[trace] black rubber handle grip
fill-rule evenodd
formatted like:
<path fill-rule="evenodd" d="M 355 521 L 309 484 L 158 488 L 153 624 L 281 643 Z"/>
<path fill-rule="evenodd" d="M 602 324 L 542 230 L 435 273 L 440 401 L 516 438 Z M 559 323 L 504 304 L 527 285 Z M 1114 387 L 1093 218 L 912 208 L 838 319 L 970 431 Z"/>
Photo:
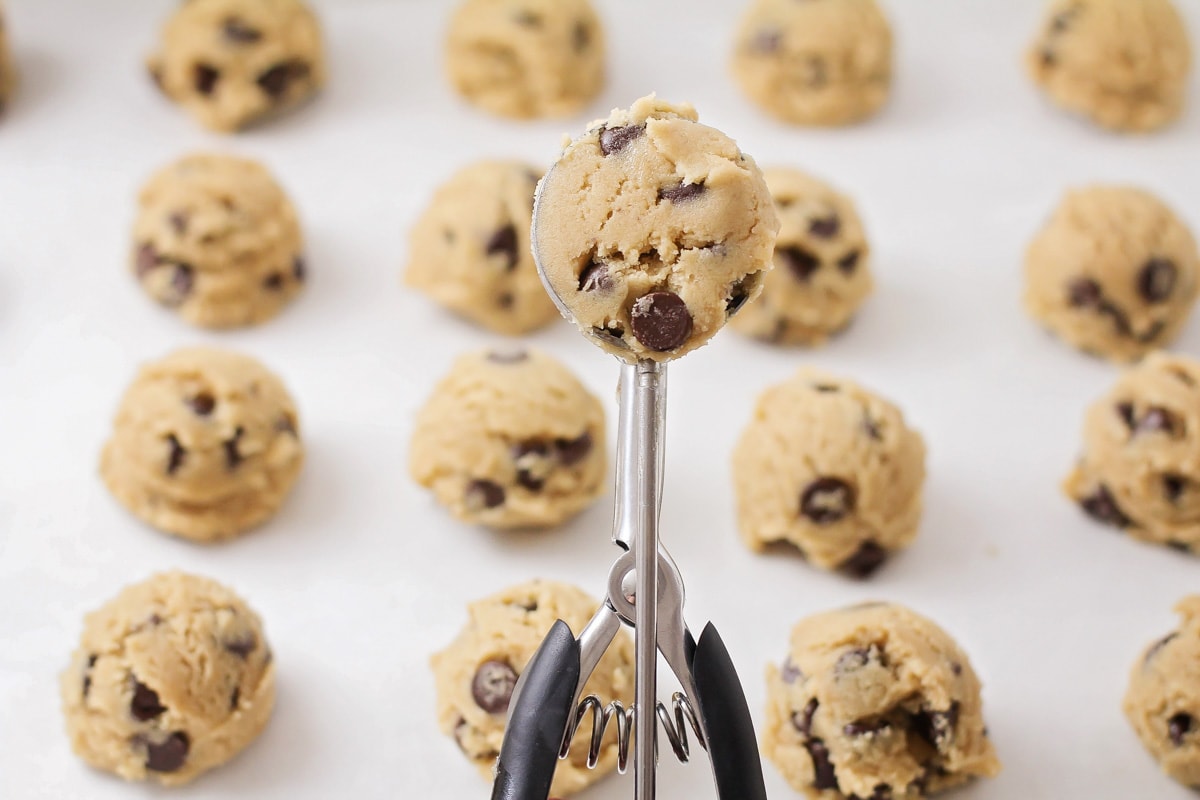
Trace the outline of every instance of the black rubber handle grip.
<path fill-rule="evenodd" d="M 766 791 L 757 741 L 745 695 L 728 651 L 714 626 L 709 622 L 699 637 L 692 660 L 692 669 L 698 695 L 695 701 L 708 733 L 708 750 L 720 800 L 766 800 Z"/>
<path fill-rule="evenodd" d="M 580 647 L 569 627 L 560 619 L 554 625 L 524 671 L 521 690 L 511 711 L 500 753 L 491 800 L 547 800 L 569 718 L 574 711 L 571 707 L 580 672 Z"/>

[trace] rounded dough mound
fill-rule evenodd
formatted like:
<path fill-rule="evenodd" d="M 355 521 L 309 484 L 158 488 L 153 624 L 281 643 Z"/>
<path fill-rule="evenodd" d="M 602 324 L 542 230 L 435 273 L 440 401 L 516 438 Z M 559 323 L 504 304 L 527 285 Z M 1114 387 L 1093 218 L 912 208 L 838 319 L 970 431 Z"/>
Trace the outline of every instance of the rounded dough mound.
<path fill-rule="evenodd" d="M 0 115 L 2 115 L 5 109 L 10 102 L 17 83 L 17 73 L 8 38 L 8 32 L 5 9 L 3 3 L 0 3 Z"/>
<path fill-rule="evenodd" d="M 508 353 L 484 352 L 459 357 L 418 414 L 410 451 L 410 471 L 415 482 L 433 491 L 436 500 L 462 521 L 499 529 L 552 527 L 566 521 L 591 504 L 603 490 L 606 467 L 604 411 L 600 403 L 566 367 L 546 354 L 533 350 Z"/>
<path fill-rule="evenodd" d="M 917 534 L 922 505 L 921 491 L 925 475 L 925 446 L 921 435 L 907 426 L 899 408 L 854 383 L 816 370 L 805 369 L 789 380 L 766 390 L 760 397 L 753 415 L 733 453 L 733 473 L 740 531 L 745 544 L 758 552 L 779 541 L 794 545 L 814 566 L 862 578 L 870 576 L 892 553 L 909 545 Z"/>
<path fill-rule="evenodd" d="M 463 169 L 438 189 L 426 211 L 413 227 L 411 238 L 411 256 L 404 280 L 447 308 L 499 334 L 518 335 L 540 328 L 560 316 L 541 283 L 530 249 L 529 239 L 534 191 L 542 172 L 517 161 L 478 162 Z"/>
<path fill-rule="evenodd" d="M 568 144 L 557 163 L 541 182 L 535 214 L 534 251 L 551 291 L 560 299 L 581 330 L 604 349 L 624 360 L 669 361 L 703 345 L 747 302 L 757 296 L 771 256 L 779 223 L 766 184 L 756 164 L 726 134 L 698 123 L 694 108 L 670 105 L 650 97 L 639 99 L 629 111 L 615 110 L 608 120 L 595 122 L 583 136 Z"/>
<path fill-rule="evenodd" d="M 781 666 L 767 667 L 767 715 L 762 748 L 793 788 L 819 800 L 916 800 L 979 777 L 996 775 L 1000 768 L 982 716 L 981 685 L 966 655 L 949 635 L 930 620 L 897 604 L 870 603 L 807 617 L 793 628 L 787 657 Z"/>
<path fill-rule="evenodd" d="M 151 75 L 165 95 L 183 107 L 205 127 L 222 132 L 235 131 L 297 105 L 311 97 L 325 82 L 326 67 L 319 23 L 309 7 L 300 0 L 188 0 L 175 11 L 163 28 L 158 52 L 147 61 Z"/>
<path fill-rule="evenodd" d="M 775 269 L 767 274 L 760 297 L 746 306 L 731 322 L 731 327 L 745 334 L 774 343 L 789 345 L 818 345 L 847 326 L 874 286 L 869 266 L 870 252 L 863 226 L 852 201 L 823 182 L 793 168 L 764 169 L 764 176 L 771 192 L 781 224 L 774 252 Z"/>
<path fill-rule="evenodd" d="M 1031 315 L 1053 333 L 1079 349 L 1116 361 L 1131 361 L 1176 339 L 1197 299 L 1200 256 L 1190 231 L 1172 210 L 1150 193 L 1129 187 L 1095 186 L 1069 192 L 1028 248 L 1025 263 L 1025 305 Z"/>
<path fill-rule="evenodd" d="M 1053 0 L 1048 5 L 1041 28 L 1026 54 L 1026 67 L 1034 82 L 1060 107 L 1085 116 L 1105 127 L 1121 131 L 1146 132 L 1164 127 L 1179 117 L 1184 107 L 1191 62 L 1191 50 L 1185 23 L 1169 0 Z"/>
<path fill-rule="evenodd" d="M 744 14 L 736 38 L 731 71 L 745 93 L 762 108 L 786 122 L 808 125 L 842 125 L 860 121 L 874 114 L 888 99 L 892 75 L 893 45 L 890 24 L 874 0 L 756 0 Z"/>
<path fill-rule="evenodd" d="M 129 780 L 153 780 L 168 786 L 183 784 L 233 758 L 257 737 L 269 720 L 275 700 L 275 667 L 259 618 L 235 593 L 211 580 L 171 571 L 127 587 L 86 619 L 82 640 L 60 682 L 67 731 L 75 753 L 89 764 Z"/>
<path fill-rule="evenodd" d="M 274 317 L 302 290 L 306 276 L 302 235 L 297 215 L 287 195 L 266 168 L 257 162 L 223 155 L 191 154 L 156 172 L 140 191 L 138 214 L 134 227 L 131 267 L 144 290 L 158 303 L 175 311 L 188 322 L 207 328 L 226 328 L 256 324 Z"/>
<path fill-rule="evenodd" d="M 123 397 L 114 422 L 113 433 L 102 452 L 100 473 L 110 491 L 134 516 L 162 531 L 204 543 L 229 538 L 256 527 L 274 515 L 292 488 L 304 460 L 295 405 L 282 382 L 255 359 L 232 352 L 207 348 L 184 348 L 143 367 Z"/>
<path fill-rule="evenodd" d="M 602 25 L 588 0 L 465 0 L 452 17 L 446 45 L 445 66 L 453 87 L 467 100 L 490 113 L 513 118 L 560 117 L 576 113 L 599 93 L 605 80 L 605 43 Z"/>
<path fill-rule="evenodd" d="M 503 738 L 512 687 L 555 622 L 561 618 L 577 636 L 599 607 L 599 603 L 579 589 L 566 584 L 537 580 L 512 587 L 468 606 L 469 623 L 446 649 L 432 656 L 431 663 L 436 683 L 438 717 L 441 730 L 452 737 L 486 780 L 490 781 Z M 574 739 L 568 758 L 558 762 L 550 793 L 560 797 L 577 793 L 613 771 L 618 757 L 613 725 L 609 728 L 597 767 L 589 771 L 586 764 L 591 728 L 587 717 Z M 597 695 L 605 705 L 616 699 L 629 708 L 634 692 L 634 656 L 631 638 L 623 629 L 603 656 L 585 688 L 585 695 Z"/>

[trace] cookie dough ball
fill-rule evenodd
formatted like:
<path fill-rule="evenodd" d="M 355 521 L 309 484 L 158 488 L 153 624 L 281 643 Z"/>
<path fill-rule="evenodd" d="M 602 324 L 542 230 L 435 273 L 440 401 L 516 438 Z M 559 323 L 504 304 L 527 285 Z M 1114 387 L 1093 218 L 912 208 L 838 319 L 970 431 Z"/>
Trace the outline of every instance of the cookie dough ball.
<path fill-rule="evenodd" d="M 646 97 L 637 101 L 629 111 L 617 110 L 568 146 L 541 184 L 534 231 L 534 252 L 551 288 L 572 315 L 581 330 L 607 351 L 627 361 L 673 359 L 705 344 L 743 305 L 758 295 L 771 256 L 779 223 L 766 184 L 755 162 L 725 134 L 698 123 L 694 109 Z"/>
<path fill-rule="evenodd" d="M 1026 66 L 1034 82 L 1060 107 L 1088 117 L 1101 126 L 1121 131 L 1144 132 L 1161 128 L 1178 118 L 1183 110 L 1191 61 L 1191 51 L 1185 24 L 1169 0 L 1053 0 L 1049 5 L 1040 31 L 1026 54 Z"/>
<path fill-rule="evenodd" d="M 428 208 L 412 229 L 410 262 L 405 275 L 406 283 L 422 291 L 447 308 L 495 332 L 512 335 L 523 334 L 541 327 L 560 316 L 541 283 L 530 249 L 529 239 L 534 191 L 542 172 L 520 162 L 478 162 L 458 172 L 436 192 Z"/>
<path fill-rule="evenodd" d="M 967 657 L 952 638 L 932 621 L 896 604 L 870 603 L 808 617 L 794 627 L 784 664 L 767 670 L 767 718 L 762 749 L 794 788 L 820 800 L 917 800 L 976 778 L 996 775 L 1000 768 L 982 716 L 981 685 Z"/>
<path fill-rule="evenodd" d="M 512 118 L 561 117 L 575 113 L 597 95 L 604 85 L 605 40 L 603 30 L 589 0 L 467 0 L 461 4 L 451 19 L 445 54 L 445 66 L 452 85 L 466 100 L 491 113 Z"/>
<path fill-rule="evenodd" d="M 761 296 L 742 310 L 730 323 L 735 330 L 763 340 L 784 345 L 817 345 L 846 327 L 873 287 L 869 265 L 870 251 L 862 224 L 852 201 L 825 183 L 794 169 L 780 168 L 763 171 L 782 225 L 775 246 L 775 269 L 766 275 Z"/>
<path fill-rule="evenodd" d="M 561 618 L 578 637 L 600 604 L 576 587 L 560 583 L 537 580 L 512 587 L 468 606 L 469 621 L 455 640 L 431 660 L 436 686 L 439 725 L 444 734 L 452 736 L 483 777 L 490 783 L 503 738 L 508 707 L 518 678 L 555 622 Z M 577 793 L 614 770 L 618 756 L 614 728 L 610 726 L 596 769 L 586 768 L 591 728 L 586 719 L 574 739 L 568 758 L 558 762 L 550 793 L 557 798 Z M 605 705 L 616 699 L 628 708 L 632 699 L 634 682 L 634 656 L 631 638 L 622 630 L 599 662 L 583 693 L 599 697 Z"/>
<path fill-rule="evenodd" d="M 743 540 L 752 550 L 763 551 L 775 542 L 793 544 L 812 565 L 861 578 L 869 577 L 893 552 L 908 546 L 916 536 L 922 507 L 921 491 L 925 475 L 925 446 L 921 435 L 907 426 L 899 408 L 854 383 L 819 371 L 807 370 L 761 394 L 752 418 L 733 451 L 733 471 L 739 526 Z"/>
<path fill-rule="evenodd" d="M 112 435 L 102 451 L 100 474 L 115 498 L 140 520 L 162 531 L 204 543 L 229 538 L 260 525 L 276 513 L 293 486 L 304 459 L 294 402 L 281 381 L 256 360 L 231 352 L 207 348 L 184 348 L 143 367 L 121 400 Z"/>
<path fill-rule="evenodd" d="M 548 355 L 533 350 L 510 352 L 483 352 L 460 357 L 418 414 L 410 452 L 410 472 L 417 483 L 433 491 L 436 500 L 462 521 L 499 529 L 552 527 L 568 520 L 593 502 L 603 490 L 606 467 L 604 413 L 601 404 L 566 367 Z"/>
<path fill-rule="evenodd" d="M 312 96 L 325 82 L 325 60 L 319 24 L 309 7 L 300 0 L 190 0 L 180 6 L 162 29 L 159 51 L 148 60 L 149 72 L 165 95 L 182 106 L 203 125 L 216 131 L 233 132 L 297 105 Z"/>
<path fill-rule="evenodd" d="M 1064 483 L 1064 490 L 1091 518 L 1118 528 L 1143 541 L 1165 545 L 1186 552 L 1200 552 L 1200 361 L 1156 352 L 1119 378 L 1114 388 L 1088 410 L 1083 430 L 1083 454 Z"/>
<path fill-rule="evenodd" d="M 257 737 L 269 720 L 275 700 L 275 668 L 259 617 L 233 592 L 212 580 L 172 571 L 127 587 L 86 619 L 82 640 L 60 682 L 67 732 L 75 753 L 90 765 L 129 780 L 153 780 L 168 786 L 183 784 L 233 758 Z"/>
<path fill-rule="evenodd" d="M 808 125 L 841 125 L 856 122 L 874 114 L 888 99 L 892 73 L 893 46 L 890 25 L 874 0 L 756 0 L 744 15 L 737 35 L 732 64 L 733 74 L 745 93 L 766 111 L 787 122 Z"/>
<path fill-rule="evenodd" d="M 1029 246 L 1025 262 L 1025 305 L 1031 315 L 1052 332 L 1079 349 L 1117 361 L 1131 361 L 1174 340 L 1185 323 L 1197 296 L 1200 256 L 1188 227 L 1164 204 L 1150 193 L 1129 187 L 1095 186 L 1068 192 L 1060 206 Z"/>
<path fill-rule="evenodd" d="M 2 115 L 9 102 L 16 87 L 17 77 L 14 61 L 10 49 L 4 4 L 0 3 L 0 115 Z"/>

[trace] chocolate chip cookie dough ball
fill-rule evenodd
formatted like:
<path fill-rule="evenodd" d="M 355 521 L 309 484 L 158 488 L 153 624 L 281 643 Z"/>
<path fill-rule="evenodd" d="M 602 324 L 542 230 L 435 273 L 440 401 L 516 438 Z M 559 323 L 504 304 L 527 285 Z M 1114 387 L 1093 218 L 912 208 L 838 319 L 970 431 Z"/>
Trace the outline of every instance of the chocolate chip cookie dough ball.
<path fill-rule="evenodd" d="M 0 3 L 0 115 L 2 115 L 10 102 L 16 87 L 17 79 L 16 69 L 10 48 L 6 18 L 6 13 L 3 3 Z"/>
<path fill-rule="evenodd" d="M 603 490 L 606 467 L 604 413 L 599 402 L 566 367 L 546 354 L 530 351 L 472 353 L 458 359 L 418 414 L 410 451 L 410 471 L 415 482 L 433 491 L 436 500 L 462 521 L 499 529 L 552 527 L 568 520 L 593 502 Z"/>
<path fill-rule="evenodd" d="M 925 447 L 921 435 L 907 426 L 899 409 L 882 398 L 849 381 L 807 368 L 786 382 L 765 390 L 733 453 L 733 472 L 739 526 L 744 542 L 757 552 L 779 542 L 793 544 L 814 566 L 861 578 L 869 577 L 894 552 L 909 545 L 916 536 L 922 507 L 921 491 L 925 475 Z"/>
<path fill-rule="evenodd" d="M 874 286 L 869 268 L 870 250 L 863 227 L 852 201 L 823 182 L 795 169 L 779 168 L 763 170 L 781 222 L 774 253 L 775 269 L 766 275 L 761 297 L 749 304 L 730 322 L 734 329 L 763 340 L 784 345 L 818 345 L 847 326 Z"/>
<path fill-rule="evenodd" d="M 1025 263 L 1025 304 L 1030 314 L 1050 331 L 1081 350 L 1116 361 L 1132 361 L 1175 340 L 1196 301 L 1200 260 L 1195 241 L 1185 224 L 1166 205 L 1148 192 L 1128 187 L 1094 186 L 1070 191 L 1028 248 Z"/>
<path fill-rule="evenodd" d="M 1000 768 L 982 716 L 981 684 L 968 659 L 954 640 L 932 621 L 896 604 L 870 603 L 807 617 L 794 627 L 784 664 L 767 669 L 768 699 L 763 751 L 795 789 L 820 800 L 916 800 L 980 777 L 996 775 Z"/>
<path fill-rule="evenodd" d="M 483 777 L 490 783 L 503 738 L 507 711 L 518 678 L 555 622 L 561 618 L 578 636 L 600 604 L 580 590 L 567 584 L 537 580 L 512 587 L 468 606 L 468 624 L 447 648 L 432 657 L 431 663 L 436 683 L 438 720 L 443 733 L 452 736 Z M 591 727 L 585 723 L 574 738 L 568 758 L 558 763 L 550 792 L 554 797 L 575 794 L 615 770 L 617 755 L 616 738 L 609 732 L 595 770 L 586 767 Z M 585 687 L 584 694 L 597 696 L 606 705 L 614 699 L 628 706 L 632 699 L 634 680 L 632 639 L 621 630 Z"/>
<path fill-rule="evenodd" d="M 569 310 L 580 329 L 607 351 L 624 360 L 669 361 L 703 345 L 747 302 L 757 296 L 771 257 L 779 222 L 766 185 L 756 164 L 726 134 L 698 123 L 694 109 L 644 97 L 628 111 L 618 110 L 567 146 L 557 163 L 542 181 L 535 216 L 534 251 L 551 289 Z"/>
<path fill-rule="evenodd" d="M 462 169 L 437 191 L 427 209 L 414 226 L 411 237 L 410 260 L 405 276 L 406 282 L 458 314 L 497 333 L 517 335 L 539 328 L 560 317 L 542 284 L 530 250 L 529 237 L 534 191 L 542 172 L 521 162 L 480 162 Z"/>
<path fill-rule="evenodd" d="M 259 617 L 232 591 L 208 579 L 171 571 L 127 587 L 86 619 L 82 640 L 60 682 L 67 731 L 75 753 L 90 765 L 129 780 L 153 780 L 168 786 L 184 784 L 233 758 L 257 737 L 269 720 L 275 700 L 275 668 Z"/>
<path fill-rule="evenodd" d="M 444 63 L 452 86 L 468 101 L 490 113 L 513 118 L 558 117 L 574 114 L 597 95 L 604 85 L 605 45 L 603 30 L 589 0 L 465 0 L 451 18 Z"/>
<path fill-rule="evenodd" d="M 891 84 L 893 42 L 889 23 L 874 0 L 756 0 L 744 15 L 737 35 L 732 64 L 733 74 L 745 93 L 757 104 L 783 121 L 807 125 L 841 125 L 859 121 L 874 114 L 888 98 Z"/>
<path fill-rule="evenodd" d="M 1188 358 L 1156 353 L 1119 377 L 1115 387 L 1088 410 L 1083 429 L 1083 453 L 1064 485 L 1064 491 L 1093 519 L 1118 528 L 1143 541 L 1165 545 L 1186 552 L 1200 552 L 1200 363 Z"/>
<path fill-rule="evenodd" d="M 190 0 L 179 7 L 163 28 L 158 52 L 148 59 L 149 72 L 165 95 L 183 107 L 205 127 L 222 132 L 235 131 L 297 105 L 312 96 L 325 82 L 325 59 L 318 20 L 302 0 Z"/>
<path fill-rule="evenodd" d="M 1034 82 L 1060 107 L 1087 117 L 1102 126 L 1121 131 L 1144 132 L 1162 128 L 1179 117 L 1183 109 L 1191 63 L 1191 50 L 1185 23 L 1169 0 L 1053 0 L 1048 6 L 1041 29 L 1026 54 L 1026 66 Z"/>
<path fill-rule="evenodd" d="M 303 288 L 306 276 L 302 234 L 295 209 L 276 179 L 258 162 L 222 155 L 192 154 L 165 167 L 153 175 L 140 192 L 138 213 L 133 232 L 132 269 L 144 290 L 160 305 L 173 310 L 190 323 L 209 328 L 227 328 L 257 324 L 277 315 Z"/>
<path fill-rule="evenodd" d="M 233 537 L 260 525 L 276 513 L 293 486 L 304 460 L 295 405 L 282 382 L 255 359 L 231 352 L 207 348 L 184 348 L 142 368 L 120 403 L 111 437 L 102 452 L 100 474 L 115 498 L 140 520 L 161 531 L 205 543 Z"/>

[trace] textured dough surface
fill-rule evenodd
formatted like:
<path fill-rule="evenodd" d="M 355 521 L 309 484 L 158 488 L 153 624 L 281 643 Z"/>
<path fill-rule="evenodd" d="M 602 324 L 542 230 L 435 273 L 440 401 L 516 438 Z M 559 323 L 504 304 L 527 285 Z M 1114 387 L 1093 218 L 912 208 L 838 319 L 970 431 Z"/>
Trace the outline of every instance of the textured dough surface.
<path fill-rule="evenodd" d="M 1196 300 L 1200 262 L 1195 240 L 1186 225 L 1161 201 L 1145 190 L 1115 186 L 1093 186 L 1068 192 L 1057 209 L 1030 244 L 1025 259 L 1025 306 L 1031 315 L 1053 333 L 1079 349 L 1117 361 L 1131 361 L 1176 339 Z"/>
<path fill-rule="evenodd" d="M 1026 67 L 1034 82 L 1060 107 L 1087 117 L 1102 126 L 1121 131 L 1144 132 L 1162 128 L 1177 119 L 1183 110 L 1191 62 L 1191 51 L 1186 26 L 1170 0 L 1054 0 L 1048 5 L 1041 28 L 1026 54 Z"/>
<path fill-rule="evenodd" d="M 267 169 L 254 161 L 224 155 L 192 154 L 164 167 L 150 178 L 140 192 L 138 214 L 134 227 L 131 267 L 144 290 L 160 305 L 174 310 L 187 321 L 203 327 L 224 328 L 257 324 L 274 316 L 301 291 L 306 277 L 301 228 L 293 204 Z"/>
<path fill-rule="evenodd" d="M 209 579 L 172 571 L 126 587 L 114 598 L 86 617 L 81 641 L 60 681 L 67 730 L 74 752 L 88 764 L 130 780 L 154 780 L 166 785 L 180 785 L 233 758 L 256 738 L 268 722 L 275 701 L 275 668 L 259 617 L 233 592 Z"/>
<path fill-rule="evenodd" d="M 593 123 L 585 134 L 567 145 L 558 162 L 540 183 L 533 248 L 551 288 L 570 311 L 581 330 L 607 351 L 627 361 L 673 359 L 705 344 L 745 303 L 757 296 L 771 257 L 779 223 L 766 184 L 753 160 L 723 133 L 698 123 L 694 109 L 644 97 L 627 110 L 615 110 L 608 120 Z"/>
<path fill-rule="evenodd" d="M 731 321 L 731 327 L 745 334 L 774 343 L 789 345 L 818 345 L 847 326 L 874 286 L 869 266 L 870 250 L 861 220 L 852 201 L 826 183 L 793 168 L 773 168 L 763 172 L 781 222 L 774 252 L 775 268 L 766 275 L 761 296 L 742 309 Z"/>
<path fill-rule="evenodd" d="M 896 604 L 870 603 L 807 617 L 793 628 L 787 657 L 781 666 L 769 665 L 767 672 L 767 719 L 763 735 L 763 751 L 795 789 L 820 800 L 916 800 L 979 777 L 996 775 L 1000 768 L 982 716 L 981 684 L 966 655 L 949 635 L 930 620 Z"/>
<path fill-rule="evenodd" d="M 158 51 L 148 59 L 149 72 L 164 94 L 187 110 L 200 124 L 217 131 L 232 132 L 297 105 L 312 96 L 325 82 L 326 70 L 319 22 L 302 0 L 190 0 L 180 5 L 163 27 Z"/>
<path fill-rule="evenodd" d="M 1157 352 L 1121 375 L 1112 390 L 1089 408 L 1083 425 L 1083 454 L 1064 483 L 1064 491 L 1094 519 L 1119 528 L 1136 538 L 1187 552 L 1200 552 L 1200 361 Z"/>
<path fill-rule="evenodd" d="M 483 161 L 462 169 L 436 191 L 429 205 L 412 230 L 409 262 L 404 280 L 445 307 L 482 326 L 501 334 L 516 335 L 533 331 L 560 317 L 545 290 L 534 264 L 529 241 L 534 192 L 542 172 L 524 163 L 509 161 Z"/>
<path fill-rule="evenodd" d="M 5 109 L 11 100 L 17 84 L 17 73 L 10 46 L 6 16 L 6 11 L 3 3 L 0 3 L 0 115 L 3 115 Z"/>
<path fill-rule="evenodd" d="M 120 403 L 111 437 L 102 451 L 100 473 L 110 491 L 134 516 L 162 531 L 197 541 L 211 541 L 233 537 L 265 522 L 278 510 L 294 484 L 304 460 L 295 405 L 282 382 L 254 358 L 210 348 L 184 348 L 142 367 Z"/>
<path fill-rule="evenodd" d="M 466 100 L 491 113 L 513 118 L 562 117 L 577 112 L 601 91 L 605 78 L 605 44 L 603 27 L 588 0 L 465 0 L 451 18 L 446 45 L 445 67 L 452 85 Z"/>
<path fill-rule="evenodd" d="M 742 16 L 732 61 L 733 75 L 746 94 L 762 108 L 784 121 L 809 125 L 844 125 L 865 119 L 877 111 L 889 97 L 892 73 L 893 45 L 890 24 L 874 0 L 756 0 Z"/>
<path fill-rule="evenodd" d="M 921 435 L 907 426 L 899 408 L 853 382 L 806 368 L 792 378 L 763 392 L 733 452 L 733 473 L 739 526 L 744 542 L 757 552 L 783 541 L 797 548 L 811 564 L 827 570 L 837 569 L 854 577 L 868 577 L 894 552 L 909 545 L 917 534 L 922 505 L 921 491 L 925 475 L 925 446 Z"/>
<path fill-rule="evenodd" d="M 462 521 L 500 529 L 555 527 L 591 504 L 603 490 L 606 469 L 604 412 L 600 403 L 564 365 L 544 353 L 530 350 L 510 352 L 480 352 L 460 357 L 436 387 L 417 417 L 410 453 L 410 471 L 415 482 L 432 491 L 437 501 Z"/>
<path fill-rule="evenodd" d="M 577 636 L 598 608 L 600 603 L 572 585 L 536 580 L 512 587 L 468 606 L 469 622 L 449 646 L 432 657 L 431 663 L 436 683 L 438 720 L 442 732 L 453 737 L 486 780 L 491 781 L 504 733 L 505 717 L 513 685 L 555 622 L 561 618 Z M 596 770 L 587 770 L 586 763 L 591 730 L 588 717 L 578 731 L 567 759 L 559 761 L 551 789 L 552 797 L 574 794 L 614 771 L 618 749 L 612 727 L 607 734 Z M 632 639 L 621 629 L 585 687 L 585 695 L 596 695 L 606 705 L 614 699 L 628 707 L 632 700 L 634 681 L 634 659 Z"/>

